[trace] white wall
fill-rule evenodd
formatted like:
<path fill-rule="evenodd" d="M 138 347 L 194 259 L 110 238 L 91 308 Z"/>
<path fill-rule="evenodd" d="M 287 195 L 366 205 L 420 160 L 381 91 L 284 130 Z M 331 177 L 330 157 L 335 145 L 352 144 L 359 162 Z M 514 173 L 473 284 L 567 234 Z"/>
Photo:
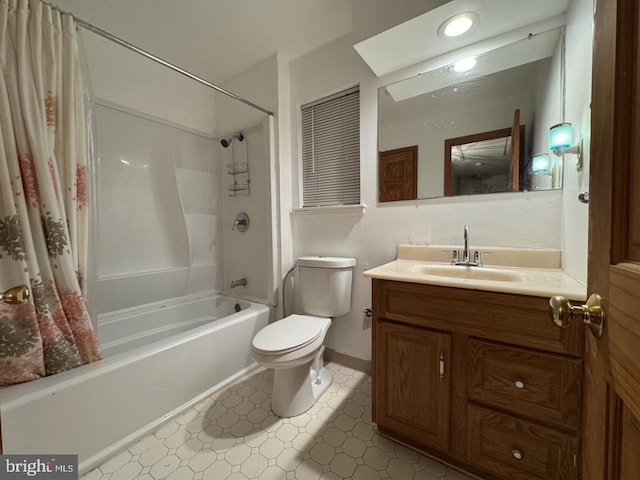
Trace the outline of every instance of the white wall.
<path fill-rule="evenodd" d="M 81 30 L 94 95 L 99 98 L 210 135 L 216 129 L 215 112 L 215 95 L 211 89 L 167 68 L 85 30 Z"/>
<path fill-rule="evenodd" d="M 592 0 L 573 0 L 567 16 L 566 45 L 566 121 L 572 122 L 574 129 L 574 138 L 583 138 L 584 171 L 578 173 L 575 167 L 576 155 L 565 155 L 564 166 L 564 179 L 562 225 L 563 268 L 569 274 L 579 280 L 586 283 L 587 275 L 588 231 L 588 205 L 577 201 L 578 193 L 589 190 L 589 157 L 591 132 L 590 127 L 590 111 L 594 4 Z"/>
<path fill-rule="evenodd" d="M 560 214 L 562 207 L 562 193 L 557 191 L 528 193 L 484 195 L 480 196 L 377 204 L 377 102 L 378 88 L 400 78 L 389 76 L 377 79 L 351 46 L 358 40 L 352 36 L 346 36 L 291 62 L 292 118 L 297 118 L 300 105 L 359 82 L 361 91 L 361 162 L 362 202 L 367 205 L 365 216 L 327 215 L 295 215 L 293 233 L 294 256 L 310 254 L 356 256 L 358 264 L 354 278 L 352 309 L 349 314 L 336 319 L 328 335 L 327 345 L 343 353 L 365 359 L 370 359 L 370 330 L 363 329 L 361 310 L 370 306 L 370 280 L 362 276 L 362 271 L 395 259 L 397 244 L 405 242 L 417 232 L 432 244 L 461 244 L 463 224 L 471 225 L 471 246 L 504 246 L 560 248 Z M 298 206 L 298 133 L 295 122 L 292 126 L 292 181 L 294 206 Z"/>
<path fill-rule="evenodd" d="M 562 104 L 562 71 L 561 67 L 564 42 L 560 39 L 549 65 L 543 76 L 542 88 L 536 94 L 536 112 L 534 140 L 531 150 L 532 155 L 547 153 L 550 159 L 551 182 L 554 188 L 562 188 L 562 171 L 563 163 L 561 159 L 550 152 L 548 145 L 548 135 L 549 127 L 563 121 Z"/>

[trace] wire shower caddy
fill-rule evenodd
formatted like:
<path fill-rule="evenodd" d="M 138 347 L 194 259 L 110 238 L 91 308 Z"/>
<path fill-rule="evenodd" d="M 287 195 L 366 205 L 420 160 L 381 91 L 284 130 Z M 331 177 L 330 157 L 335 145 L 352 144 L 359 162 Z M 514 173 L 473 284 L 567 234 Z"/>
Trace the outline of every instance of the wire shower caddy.
<path fill-rule="evenodd" d="M 227 163 L 227 174 L 232 176 L 233 183 L 228 185 L 228 195 L 233 197 L 241 195 L 242 196 L 246 196 L 250 195 L 250 184 L 248 156 L 248 140 L 241 131 L 238 133 L 233 135 L 229 145 L 231 148 L 231 163 Z M 241 143 L 245 143 L 246 161 L 244 162 L 236 162 L 235 155 L 235 139 L 238 139 Z"/>

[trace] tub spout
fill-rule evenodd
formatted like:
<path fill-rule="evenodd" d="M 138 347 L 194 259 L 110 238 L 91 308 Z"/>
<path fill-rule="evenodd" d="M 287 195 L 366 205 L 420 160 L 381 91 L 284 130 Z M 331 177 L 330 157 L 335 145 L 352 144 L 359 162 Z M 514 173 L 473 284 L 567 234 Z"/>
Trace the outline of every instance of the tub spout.
<path fill-rule="evenodd" d="M 247 285 L 247 281 L 246 278 L 242 278 L 240 279 L 231 281 L 231 288 L 234 288 L 240 286 L 245 286 Z"/>

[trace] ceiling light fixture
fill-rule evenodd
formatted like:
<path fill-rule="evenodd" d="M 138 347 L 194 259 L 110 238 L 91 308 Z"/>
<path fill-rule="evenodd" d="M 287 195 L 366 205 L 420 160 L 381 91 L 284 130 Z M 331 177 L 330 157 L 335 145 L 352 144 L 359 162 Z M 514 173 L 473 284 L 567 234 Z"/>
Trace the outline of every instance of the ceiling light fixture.
<path fill-rule="evenodd" d="M 466 12 L 455 15 L 442 23 L 438 30 L 438 35 L 442 38 L 450 38 L 459 36 L 469 31 L 477 23 L 478 17 L 474 12 Z"/>
<path fill-rule="evenodd" d="M 453 65 L 453 70 L 458 73 L 466 72 L 472 69 L 477 64 L 476 57 L 469 57 L 462 60 L 460 60 Z"/>

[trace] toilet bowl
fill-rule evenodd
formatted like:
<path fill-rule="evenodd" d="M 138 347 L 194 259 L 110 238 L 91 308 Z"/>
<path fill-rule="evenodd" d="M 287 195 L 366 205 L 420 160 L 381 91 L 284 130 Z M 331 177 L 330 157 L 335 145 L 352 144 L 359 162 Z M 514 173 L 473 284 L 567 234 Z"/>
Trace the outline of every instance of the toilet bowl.
<path fill-rule="evenodd" d="M 311 408 L 332 382 L 331 372 L 323 365 L 324 340 L 332 322 L 330 317 L 342 315 L 348 312 L 350 307 L 352 270 L 356 259 L 337 257 L 302 257 L 297 260 L 303 309 L 307 314 L 294 314 L 268 325 L 256 334 L 252 343 L 252 353 L 255 360 L 264 367 L 274 369 L 272 400 L 272 412 L 281 417 L 289 417 L 298 415 Z"/>
<path fill-rule="evenodd" d="M 332 379 L 329 371 L 322 364 L 323 342 L 331 322 L 330 318 L 323 318 L 304 315 L 291 315 L 264 328 L 255 336 L 252 345 L 253 358 L 264 367 L 274 369 L 272 400 L 272 412 L 281 417 L 290 417 L 300 414 L 309 409 L 320 395 L 330 386 Z"/>

